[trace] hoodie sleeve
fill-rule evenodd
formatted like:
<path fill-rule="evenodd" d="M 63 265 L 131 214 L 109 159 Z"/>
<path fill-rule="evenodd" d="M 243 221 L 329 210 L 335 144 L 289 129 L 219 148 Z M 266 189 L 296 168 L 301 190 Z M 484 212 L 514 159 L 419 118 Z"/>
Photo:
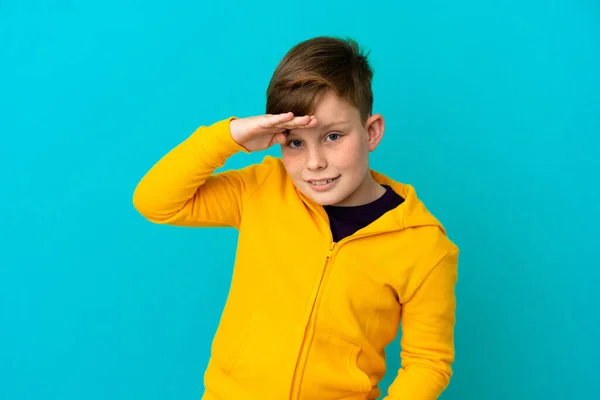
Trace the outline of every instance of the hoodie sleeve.
<path fill-rule="evenodd" d="M 452 372 L 451 364 L 454 360 L 454 331 L 456 302 L 455 295 L 455 287 L 457 276 L 458 248 L 453 249 L 432 269 L 412 296 L 402 304 L 401 367 L 397 376 L 389 388 L 389 393 L 383 400 L 437 400 L 449 383 Z"/>
<path fill-rule="evenodd" d="M 135 209 L 151 222 L 161 224 L 203 227 L 212 226 L 234 227 L 239 228 L 244 198 L 256 188 L 268 175 L 270 167 L 263 164 L 249 166 L 239 170 L 231 170 L 215 173 L 216 169 L 222 167 L 230 156 L 241 151 L 248 153 L 246 149 L 235 142 L 230 134 L 229 123 L 235 116 L 208 126 L 201 126 L 185 140 L 162 157 L 145 175 L 138 184 L 134 192 L 133 201 Z"/>

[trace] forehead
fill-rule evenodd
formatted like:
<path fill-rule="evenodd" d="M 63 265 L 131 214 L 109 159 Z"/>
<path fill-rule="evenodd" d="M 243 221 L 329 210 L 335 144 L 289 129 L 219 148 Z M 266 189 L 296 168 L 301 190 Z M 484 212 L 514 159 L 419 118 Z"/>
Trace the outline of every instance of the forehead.
<path fill-rule="evenodd" d="M 319 98 L 312 113 L 317 119 L 318 123 L 314 128 L 304 129 L 296 129 L 289 132 L 292 134 L 315 133 L 334 128 L 341 128 L 353 126 L 355 124 L 360 124 L 360 115 L 357 109 L 344 99 L 340 99 L 333 91 L 327 91 Z"/>
<path fill-rule="evenodd" d="M 353 107 L 349 102 L 344 99 L 339 98 L 333 91 L 329 90 L 324 93 L 319 98 L 315 106 L 313 114 L 316 116 L 320 123 L 330 123 L 334 120 L 351 119 L 354 114 L 358 114 L 358 110 Z"/>

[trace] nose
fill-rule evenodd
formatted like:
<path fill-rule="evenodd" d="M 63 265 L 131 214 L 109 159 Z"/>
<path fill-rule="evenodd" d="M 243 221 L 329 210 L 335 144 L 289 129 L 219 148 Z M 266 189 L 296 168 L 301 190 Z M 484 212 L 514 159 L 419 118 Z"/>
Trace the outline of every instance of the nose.
<path fill-rule="evenodd" d="M 306 166 L 309 170 L 314 171 L 326 168 L 327 164 L 326 158 L 323 151 L 317 146 L 312 146 L 308 148 L 306 162 Z"/>

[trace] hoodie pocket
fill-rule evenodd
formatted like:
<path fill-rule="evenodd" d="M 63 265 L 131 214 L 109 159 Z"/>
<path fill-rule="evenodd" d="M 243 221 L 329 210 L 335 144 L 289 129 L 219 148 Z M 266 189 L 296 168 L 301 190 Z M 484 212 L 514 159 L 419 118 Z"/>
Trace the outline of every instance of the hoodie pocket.
<path fill-rule="evenodd" d="M 212 350 L 212 358 L 217 364 L 220 370 L 225 374 L 229 374 L 249 344 L 257 327 L 257 323 L 255 318 L 250 318 L 241 324 L 236 325 L 231 323 L 220 326 L 214 339 Z"/>
<path fill-rule="evenodd" d="M 221 377 L 230 380 L 231 385 L 248 391 L 254 394 L 259 398 L 285 398 L 290 388 L 285 385 L 264 385 L 266 377 L 275 375 L 274 379 L 279 382 L 291 382 L 297 360 L 297 349 L 289 343 L 297 343 L 302 336 L 303 330 L 288 324 L 283 321 L 275 321 L 271 318 L 251 317 L 244 322 L 224 325 L 218 333 L 213 345 L 213 362 L 221 373 Z"/>
<path fill-rule="evenodd" d="M 225 354 L 225 359 L 222 365 L 222 369 L 225 374 L 229 374 L 248 345 L 254 335 L 254 331 L 256 330 L 257 324 L 254 320 L 250 320 L 237 334 L 235 340 L 231 340 L 231 345 Z"/>
<path fill-rule="evenodd" d="M 300 399 L 333 398 L 343 398 L 352 394 L 367 393 L 372 390 L 372 384 L 370 378 L 359 366 L 359 357 L 362 350 L 360 346 L 326 333 L 317 331 L 311 345 L 303 378 Z"/>

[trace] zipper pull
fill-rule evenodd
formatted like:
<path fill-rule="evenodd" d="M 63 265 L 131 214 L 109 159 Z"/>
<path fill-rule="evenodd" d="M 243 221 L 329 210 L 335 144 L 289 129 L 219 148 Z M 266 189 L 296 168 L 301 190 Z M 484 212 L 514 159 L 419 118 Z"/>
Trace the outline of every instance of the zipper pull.
<path fill-rule="evenodd" d="M 327 256 L 327 260 L 329 260 L 330 259 L 335 248 L 336 244 L 335 242 L 331 242 L 329 248 L 329 254 Z"/>

